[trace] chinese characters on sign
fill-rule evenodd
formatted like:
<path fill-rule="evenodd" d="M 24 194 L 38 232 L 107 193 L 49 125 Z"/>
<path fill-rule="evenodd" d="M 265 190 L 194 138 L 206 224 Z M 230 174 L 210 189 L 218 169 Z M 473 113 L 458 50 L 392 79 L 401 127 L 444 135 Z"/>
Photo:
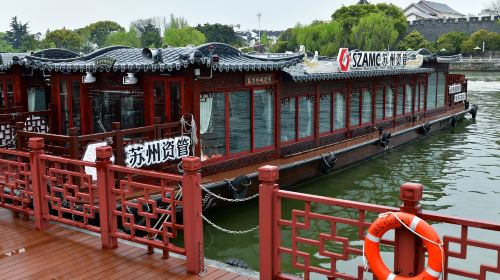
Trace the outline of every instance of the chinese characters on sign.
<path fill-rule="evenodd" d="M 114 58 L 103 56 L 104 57 L 99 57 L 94 60 L 94 63 L 96 67 L 110 68 L 113 67 L 114 64 L 116 60 Z"/>
<path fill-rule="evenodd" d="M 462 85 L 460 84 L 454 84 L 449 86 L 449 94 L 459 93 L 462 92 Z"/>
<path fill-rule="evenodd" d="M 339 68 L 341 72 L 347 72 L 351 70 L 369 70 L 376 69 L 399 68 L 414 68 L 419 67 L 422 65 L 415 64 L 407 65 L 410 59 L 410 53 L 402 51 L 402 52 L 391 51 L 371 52 L 355 51 L 349 52 L 347 48 L 340 48 L 337 60 L 339 64 Z"/>
<path fill-rule="evenodd" d="M 467 99 L 467 96 L 465 92 L 463 93 L 459 93 L 454 95 L 454 101 L 455 103 L 459 102 L 464 101 Z"/>
<path fill-rule="evenodd" d="M 128 167 L 138 168 L 145 166 L 162 163 L 172 160 L 180 159 L 189 156 L 190 138 L 186 136 L 182 136 L 180 137 L 158 140 L 141 144 L 135 144 L 125 147 L 126 158 L 125 162 Z"/>
<path fill-rule="evenodd" d="M 253 74 L 249 75 L 245 75 L 245 86 L 264 85 L 269 85 L 273 83 L 273 78 L 272 74 Z"/>

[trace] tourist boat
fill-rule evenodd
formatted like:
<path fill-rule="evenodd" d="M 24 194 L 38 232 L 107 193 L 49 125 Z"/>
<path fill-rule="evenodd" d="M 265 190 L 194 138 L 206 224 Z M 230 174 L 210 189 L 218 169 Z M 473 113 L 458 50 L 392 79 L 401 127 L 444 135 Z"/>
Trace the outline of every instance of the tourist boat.
<path fill-rule="evenodd" d="M 31 53 L 0 53 L 0 145 L 26 151 L 29 137 L 42 137 L 45 141 L 45 152 L 77 159 L 94 160 L 96 146 L 112 145 L 115 164 L 148 169 L 182 172 L 179 159 L 192 154 L 201 158 L 205 208 L 225 205 L 227 201 L 214 198 L 245 199 L 257 193 L 257 167 L 268 164 L 280 166 L 280 186 L 284 188 L 321 175 L 327 174 L 444 128 L 455 126 L 469 111 L 474 117 L 478 108 L 467 103 L 467 82 L 464 75 L 449 74 L 449 64 L 459 60 L 460 56 L 438 56 L 424 49 L 411 52 L 367 52 L 340 48 L 338 58 L 324 57 L 301 50 L 297 53 L 283 54 L 245 54 L 231 46 L 219 43 L 211 43 L 196 47 L 141 49 L 119 46 L 109 47 L 84 55 L 61 49 L 49 49 Z"/>

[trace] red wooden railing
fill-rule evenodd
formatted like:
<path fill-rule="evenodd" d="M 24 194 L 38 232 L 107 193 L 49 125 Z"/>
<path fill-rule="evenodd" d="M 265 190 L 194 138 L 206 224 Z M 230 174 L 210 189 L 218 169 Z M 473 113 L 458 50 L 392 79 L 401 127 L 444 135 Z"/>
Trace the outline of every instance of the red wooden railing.
<path fill-rule="evenodd" d="M 0 112 L 0 146 L 14 146 L 16 143 L 16 135 L 18 130 L 22 130 L 24 129 L 30 132 L 47 133 L 51 130 L 51 110 L 32 112 L 20 112 L 21 107 L 14 107 L 14 109 Z"/>
<path fill-rule="evenodd" d="M 154 247 L 163 250 L 164 257 L 168 257 L 169 251 L 185 255 L 189 272 L 198 273 L 204 270 L 203 251 L 203 232 L 201 216 L 201 190 L 199 186 L 201 179 L 199 172 L 201 165 L 200 158 L 190 157 L 182 159 L 185 172 L 182 176 L 158 172 L 134 169 L 111 164 L 112 147 L 99 147 L 96 152 L 97 162 L 95 163 L 44 154 L 44 138 L 29 138 L 29 152 L 25 152 L 0 149 L 0 207 L 8 208 L 27 217 L 33 216 L 38 230 L 47 230 L 50 221 L 61 223 L 81 228 L 101 234 L 102 248 L 111 249 L 117 247 L 117 238 L 148 245 L 148 253 L 153 253 Z M 183 222 L 179 222 L 176 215 L 178 211 L 183 211 Z M 96 177 L 91 176 L 88 171 L 96 168 Z M 178 238 L 184 235 L 184 243 Z"/>
<path fill-rule="evenodd" d="M 365 271 L 361 262 L 357 267 L 357 271 L 354 275 L 340 270 L 338 263 L 362 257 L 362 244 L 367 229 L 380 213 L 401 211 L 414 214 L 431 223 L 436 222 L 460 226 L 459 236 L 443 236 L 445 258 L 444 263 L 444 279 L 451 279 L 456 275 L 472 279 L 488 279 L 488 273 L 496 276 L 500 275 L 500 238 L 489 240 L 474 240 L 469 237 L 470 229 L 483 229 L 500 236 L 500 223 L 482 221 L 460 218 L 422 211 L 419 203 L 422 198 L 423 185 L 408 183 L 401 186 L 400 195 L 403 205 L 399 208 L 390 207 L 280 190 L 278 184 L 278 168 L 273 166 L 264 166 L 259 169 L 259 178 L 261 182 L 259 189 L 259 228 L 260 250 L 260 279 L 296 279 L 295 276 L 283 272 L 281 268 L 284 259 L 296 269 L 302 272 L 305 279 L 309 279 L 314 272 L 332 279 L 363 279 Z M 395 239 L 382 239 L 381 244 L 394 247 L 394 269 L 401 276 L 414 276 L 424 269 L 425 252 L 419 238 L 405 229 L 396 230 Z M 494 265 L 480 264 L 479 273 L 449 264 L 451 259 L 466 259 L 470 246 L 496 253 L 496 259 L 488 259 Z M 282 204 L 284 200 L 293 201 L 294 205 L 301 204 L 301 209 L 295 209 L 288 213 L 282 213 Z M 357 236 L 353 241 L 339 232 L 339 228 L 349 228 Z M 327 259 L 328 264 L 318 265 L 312 260 L 314 255 Z M 283 229 L 287 229 L 287 240 L 282 240 Z M 459 245 L 459 251 L 452 250 L 453 245 Z M 312 251 L 302 249 L 306 246 L 313 247 Z"/>

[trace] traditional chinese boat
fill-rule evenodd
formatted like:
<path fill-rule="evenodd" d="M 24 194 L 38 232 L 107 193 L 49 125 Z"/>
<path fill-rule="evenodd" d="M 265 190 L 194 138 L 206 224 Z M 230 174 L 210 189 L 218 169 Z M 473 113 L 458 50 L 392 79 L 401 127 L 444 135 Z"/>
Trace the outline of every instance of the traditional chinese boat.
<path fill-rule="evenodd" d="M 257 193 L 257 167 L 267 164 L 280 166 L 280 187 L 289 187 L 302 181 L 329 173 L 456 124 L 469 112 L 475 117 L 478 108 L 467 103 L 467 82 L 464 75 L 449 74 L 449 64 L 459 60 L 460 56 L 438 56 L 424 49 L 412 52 L 367 52 L 340 48 L 338 58 L 324 57 L 303 51 L 290 54 L 245 54 L 227 44 L 211 43 L 197 47 L 140 49 L 121 46 L 109 47 L 84 55 L 61 49 L 49 49 L 31 53 L 0 53 L 0 145 L 14 149 L 27 150 L 27 138 L 40 137 L 45 139 L 45 152 L 77 159 L 95 160 L 95 147 L 112 145 L 115 164 L 139 168 L 181 172 L 180 158 L 192 155 L 201 157 L 205 208 L 223 205 L 228 201 L 213 198 L 245 199 Z"/>

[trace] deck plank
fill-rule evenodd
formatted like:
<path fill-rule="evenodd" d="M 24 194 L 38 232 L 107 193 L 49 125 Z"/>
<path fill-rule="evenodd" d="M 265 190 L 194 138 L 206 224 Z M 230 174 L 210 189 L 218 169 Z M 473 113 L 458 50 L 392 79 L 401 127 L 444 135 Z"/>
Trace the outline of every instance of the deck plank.
<path fill-rule="evenodd" d="M 35 228 L 33 218 L 24 221 L 22 215 L 17 219 L 10 210 L 0 208 L 0 271 L 0 280 L 34 279 L 38 280 L 89 279 L 123 280 L 142 279 L 198 280 L 199 276 L 187 272 L 186 260 L 171 256 L 164 260 L 160 254 L 147 255 L 147 249 L 120 242 L 118 248 L 111 250 L 101 249 L 101 241 L 100 237 L 86 232 L 52 223 L 48 229 L 42 232 Z M 203 279 L 249 279 L 249 276 L 242 276 L 210 266 Z"/>

